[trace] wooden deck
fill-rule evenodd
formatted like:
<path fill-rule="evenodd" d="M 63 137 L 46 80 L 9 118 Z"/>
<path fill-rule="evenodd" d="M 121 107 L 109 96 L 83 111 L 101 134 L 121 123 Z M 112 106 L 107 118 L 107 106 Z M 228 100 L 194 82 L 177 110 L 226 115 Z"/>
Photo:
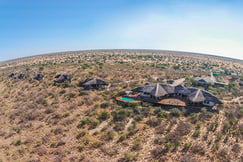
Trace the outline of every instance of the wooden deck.
<path fill-rule="evenodd" d="M 168 99 L 163 99 L 157 103 L 160 104 L 169 105 L 180 106 L 186 106 L 186 103 L 183 101 L 178 99 L 172 98 L 166 98 Z"/>

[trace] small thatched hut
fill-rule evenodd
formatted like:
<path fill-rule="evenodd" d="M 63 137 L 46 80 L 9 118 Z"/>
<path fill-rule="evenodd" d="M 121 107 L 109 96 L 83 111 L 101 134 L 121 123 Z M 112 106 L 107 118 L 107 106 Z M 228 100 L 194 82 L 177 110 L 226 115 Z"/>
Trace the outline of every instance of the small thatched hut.
<path fill-rule="evenodd" d="M 37 74 L 32 78 L 35 80 L 36 80 L 40 81 L 44 79 L 44 75 L 42 74 Z"/>
<path fill-rule="evenodd" d="M 84 87 L 84 89 L 88 90 L 93 89 L 98 89 L 102 88 L 107 85 L 109 84 L 104 81 L 104 80 L 96 78 L 87 78 L 87 79 L 79 83 L 79 86 Z"/>
<path fill-rule="evenodd" d="M 66 81 L 70 83 L 71 83 L 71 75 L 63 74 L 59 74 L 55 76 L 55 77 L 54 83 L 62 83 Z"/>

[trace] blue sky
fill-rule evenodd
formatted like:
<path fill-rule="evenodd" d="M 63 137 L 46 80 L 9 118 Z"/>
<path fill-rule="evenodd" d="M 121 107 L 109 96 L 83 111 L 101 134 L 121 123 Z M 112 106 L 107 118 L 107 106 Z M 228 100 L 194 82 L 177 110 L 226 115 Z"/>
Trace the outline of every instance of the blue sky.
<path fill-rule="evenodd" d="M 222 0 L 169 0 L 167 1 L 161 0 L 84 0 L 80 1 L 76 0 L 69 1 L 59 0 L 43 0 L 39 1 L 27 0 L 0 0 L 0 61 L 27 56 L 62 51 L 96 49 L 157 49 L 186 51 L 206 53 L 235 58 L 243 59 L 243 2 L 235 0 L 230 1 Z"/>

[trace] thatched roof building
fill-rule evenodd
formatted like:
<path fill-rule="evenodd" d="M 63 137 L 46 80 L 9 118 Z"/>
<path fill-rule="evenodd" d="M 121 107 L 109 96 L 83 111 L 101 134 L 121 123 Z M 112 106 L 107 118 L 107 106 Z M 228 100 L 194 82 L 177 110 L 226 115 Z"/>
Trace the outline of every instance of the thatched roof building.
<path fill-rule="evenodd" d="M 59 74 L 55 76 L 54 84 L 55 83 L 62 83 L 66 81 L 71 82 L 71 75 L 63 74 Z"/>
<path fill-rule="evenodd" d="M 44 79 L 44 75 L 42 74 L 36 74 L 33 78 L 33 79 L 40 81 Z"/>
<path fill-rule="evenodd" d="M 160 84 L 159 83 L 155 84 L 150 84 L 140 87 L 133 89 L 133 93 L 141 93 L 141 97 L 150 98 L 159 100 L 164 97 L 168 97 L 170 96 L 177 97 L 181 97 L 189 103 L 197 103 L 202 104 L 208 106 L 212 106 L 215 104 L 222 104 L 222 103 L 218 98 L 207 91 L 196 88 L 191 87 L 189 88 L 185 87 L 182 85 L 173 86 L 164 84 Z"/>
<path fill-rule="evenodd" d="M 103 87 L 104 86 L 108 85 L 109 84 L 104 81 L 104 80 L 97 78 L 87 78 L 87 79 L 79 83 L 79 85 L 85 88 L 86 89 L 98 89 Z"/>

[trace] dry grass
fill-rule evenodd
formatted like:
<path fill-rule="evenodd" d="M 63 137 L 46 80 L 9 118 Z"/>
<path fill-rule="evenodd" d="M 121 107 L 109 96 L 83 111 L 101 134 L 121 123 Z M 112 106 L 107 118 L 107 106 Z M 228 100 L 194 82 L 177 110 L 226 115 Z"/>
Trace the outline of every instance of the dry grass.
<path fill-rule="evenodd" d="M 242 89 L 237 84 L 239 80 L 234 81 L 235 85 L 221 88 L 209 87 L 209 91 L 217 95 L 221 98 L 228 97 L 228 102 L 217 108 L 221 109 L 218 114 L 209 112 L 204 109 L 198 113 L 186 114 L 175 107 L 157 106 L 148 104 L 136 105 L 117 104 L 115 99 L 121 92 L 132 89 L 147 82 L 157 82 L 155 78 L 171 78 L 175 79 L 186 78 L 186 84 L 191 85 L 190 78 L 194 76 L 207 76 L 211 70 L 228 69 L 242 74 L 243 63 L 207 56 L 184 54 L 142 51 L 116 51 L 90 51 L 59 55 L 41 56 L 29 58 L 1 64 L 0 81 L 0 161 L 123 161 L 220 161 L 224 160 L 233 161 L 239 161 L 243 156 L 242 148 L 243 134 L 243 118 L 242 98 L 234 99 L 242 95 Z M 77 84 L 88 77 L 99 77 L 108 81 L 111 85 L 99 91 L 85 91 Z M 53 85 L 53 77 L 59 73 L 71 74 L 73 79 L 71 84 Z M 11 72 L 26 72 L 27 79 L 22 80 L 11 79 L 6 76 Z M 46 77 L 42 82 L 30 81 L 31 76 L 39 72 L 43 73 Z M 221 75 L 218 79 L 229 82 L 231 77 L 227 75 Z"/>

